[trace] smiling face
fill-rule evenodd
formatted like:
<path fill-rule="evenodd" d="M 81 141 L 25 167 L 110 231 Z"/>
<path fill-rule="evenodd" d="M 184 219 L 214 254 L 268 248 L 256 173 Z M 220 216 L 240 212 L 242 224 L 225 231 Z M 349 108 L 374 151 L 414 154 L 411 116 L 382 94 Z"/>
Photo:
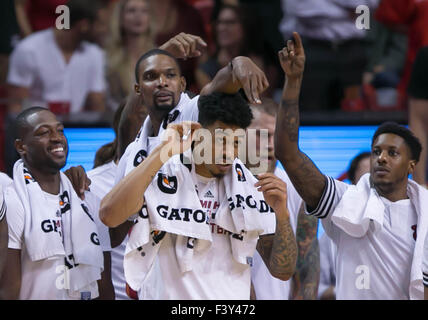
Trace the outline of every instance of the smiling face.
<path fill-rule="evenodd" d="M 392 190 L 407 183 L 408 175 L 413 173 L 416 161 L 411 159 L 411 154 L 410 149 L 403 138 L 397 135 L 390 133 L 385 133 L 379 135 L 373 143 L 371 155 L 371 166 L 370 168 L 371 178 L 374 185 L 378 190 Z"/>
<path fill-rule="evenodd" d="M 155 54 L 142 61 L 139 68 L 139 82 L 135 87 L 137 94 L 141 94 L 144 105 L 146 105 L 149 111 L 154 112 L 159 111 L 168 112 L 174 108 L 179 102 L 181 92 L 185 90 L 186 83 L 184 77 L 181 76 L 179 67 L 173 58 L 163 54 Z"/>
<path fill-rule="evenodd" d="M 221 48 L 239 45 L 242 43 L 244 37 L 244 33 L 242 25 L 237 14 L 233 9 L 229 8 L 225 8 L 220 11 L 216 25 L 217 39 L 218 44 Z"/>
<path fill-rule="evenodd" d="M 68 153 L 68 143 L 64 133 L 64 127 L 62 123 L 58 121 L 52 112 L 47 110 L 37 112 L 32 114 L 27 117 L 27 129 L 22 139 L 16 140 L 15 145 L 18 152 L 25 163 L 30 168 L 35 168 L 43 172 L 56 173 L 65 166 Z"/>

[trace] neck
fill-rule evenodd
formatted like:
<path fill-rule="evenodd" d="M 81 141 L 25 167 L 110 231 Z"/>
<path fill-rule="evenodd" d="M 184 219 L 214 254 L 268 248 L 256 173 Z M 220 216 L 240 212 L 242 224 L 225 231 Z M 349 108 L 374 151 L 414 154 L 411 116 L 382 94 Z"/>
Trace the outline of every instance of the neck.
<path fill-rule="evenodd" d="M 43 191 L 47 192 L 48 193 L 56 195 L 60 193 L 60 173 L 59 171 L 53 172 L 54 171 L 48 172 L 47 172 L 27 166 L 32 176 L 37 182 Z"/>
<path fill-rule="evenodd" d="M 74 32 L 70 29 L 71 30 L 62 30 L 54 29 L 54 36 L 57 44 L 61 51 L 69 53 L 72 52 L 77 49 L 77 48 L 80 44 L 81 40 L 79 36 Z"/>
<path fill-rule="evenodd" d="M 407 180 L 404 184 L 397 187 L 397 185 L 376 185 L 375 188 L 379 195 L 387 199 L 392 202 L 395 202 L 401 200 L 408 199 L 407 192 Z"/>
<path fill-rule="evenodd" d="M 203 164 L 195 164 L 195 170 L 198 175 L 208 178 L 214 178 L 214 177 L 206 168 Z"/>

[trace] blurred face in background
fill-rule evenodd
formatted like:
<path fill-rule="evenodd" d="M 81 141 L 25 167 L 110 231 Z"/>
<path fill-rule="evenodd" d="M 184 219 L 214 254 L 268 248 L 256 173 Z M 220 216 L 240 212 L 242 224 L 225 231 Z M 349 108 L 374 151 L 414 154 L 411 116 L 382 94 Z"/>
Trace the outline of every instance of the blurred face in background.
<path fill-rule="evenodd" d="M 105 7 L 98 10 L 98 11 L 96 20 L 91 25 L 89 38 L 88 40 L 97 44 L 101 47 L 105 47 L 106 42 L 109 31 L 109 26 L 110 12 L 107 7 Z"/>
<path fill-rule="evenodd" d="M 226 47 L 240 45 L 243 39 L 244 30 L 239 18 L 233 9 L 229 8 L 225 8 L 220 11 L 218 16 L 216 25 L 217 41 L 219 47 Z"/>
<path fill-rule="evenodd" d="M 254 146 L 249 143 L 247 145 L 248 148 L 256 148 L 256 156 L 260 158 L 260 151 L 262 147 L 267 148 L 268 154 L 268 163 L 267 172 L 273 173 L 275 169 L 277 160 L 275 157 L 274 146 L 274 138 L 276 121 L 275 117 L 268 114 L 264 112 L 259 111 L 256 109 L 253 113 L 254 118 L 250 125 L 248 129 L 257 130 L 256 139 L 256 145 Z M 262 129 L 267 130 L 268 134 L 268 146 L 261 146 L 260 135 L 260 130 Z M 247 167 L 259 167 L 261 163 L 253 164 L 249 163 L 251 162 L 247 159 Z M 247 151 L 247 158 L 249 153 Z"/>
<path fill-rule="evenodd" d="M 127 0 L 122 10 L 121 19 L 121 29 L 125 34 L 136 35 L 140 35 L 147 32 L 149 30 L 150 22 L 149 9 L 149 5 L 147 1 L 143 0 Z"/>
<path fill-rule="evenodd" d="M 370 157 L 368 156 L 364 158 L 360 160 L 360 161 L 355 172 L 355 181 L 352 183 L 357 184 L 361 177 L 365 174 L 370 172 Z"/>

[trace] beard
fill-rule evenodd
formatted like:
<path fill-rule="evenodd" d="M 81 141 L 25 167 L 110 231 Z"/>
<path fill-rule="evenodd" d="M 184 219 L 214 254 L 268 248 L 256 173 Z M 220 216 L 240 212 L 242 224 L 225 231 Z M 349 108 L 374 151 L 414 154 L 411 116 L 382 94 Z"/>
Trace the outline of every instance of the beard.
<path fill-rule="evenodd" d="M 153 104 L 156 110 L 164 112 L 168 112 L 172 110 L 176 105 L 175 103 L 175 99 L 173 98 L 171 103 L 167 104 L 158 104 L 156 101 L 156 99 L 154 99 Z"/>

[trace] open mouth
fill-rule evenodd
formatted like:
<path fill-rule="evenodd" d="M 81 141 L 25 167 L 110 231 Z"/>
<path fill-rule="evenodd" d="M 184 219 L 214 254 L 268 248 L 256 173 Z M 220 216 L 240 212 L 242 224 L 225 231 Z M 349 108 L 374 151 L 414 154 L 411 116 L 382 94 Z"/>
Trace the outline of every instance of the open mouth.
<path fill-rule="evenodd" d="M 65 148 L 62 146 L 54 148 L 53 148 L 49 150 L 50 153 L 57 157 L 64 157 L 65 155 Z"/>

